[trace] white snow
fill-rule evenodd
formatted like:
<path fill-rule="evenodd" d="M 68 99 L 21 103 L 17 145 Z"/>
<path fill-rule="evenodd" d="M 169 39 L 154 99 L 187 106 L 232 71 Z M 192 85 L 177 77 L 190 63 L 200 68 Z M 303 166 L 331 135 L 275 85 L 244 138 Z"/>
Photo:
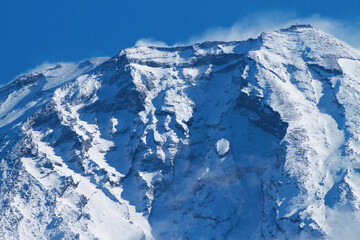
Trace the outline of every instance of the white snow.
<path fill-rule="evenodd" d="M 227 154 L 230 148 L 230 144 L 228 140 L 223 138 L 219 140 L 218 140 L 216 144 L 216 150 L 219 156 L 223 156 Z"/>
<path fill-rule="evenodd" d="M 109 60 L 105 58 L 94 59 L 77 64 L 57 66 L 34 75 L 26 75 L 0 90 L 0 143 L 1 185 L 0 200 L 3 204 L 0 214 L 0 235 L 7 239 L 73 239 L 78 235 L 80 239 L 274 239 L 315 239 L 323 235 L 327 239 L 337 239 L 343 228 L 348 239 L 354 236 L 360 208 L 360 178 L 359 174 L 360 144 L 360 52 L 316 29 L 306 26 L 294 26 L 287 29 L 262 34 L 258 39 L 241 42 L 209 42 L 183 47 L 158 47 L 142 46 L 126 49 Z M 338 217 L 346 220 L 338 226 Z"/>
<path fill-rule="evenodd" d="M 359 79 L 360 75 L 360 61 L 358 60 L 346 59 L 342 58 L 338 60 L 338 61 L 342 69 L 346 75 L 355 79 Z"/>

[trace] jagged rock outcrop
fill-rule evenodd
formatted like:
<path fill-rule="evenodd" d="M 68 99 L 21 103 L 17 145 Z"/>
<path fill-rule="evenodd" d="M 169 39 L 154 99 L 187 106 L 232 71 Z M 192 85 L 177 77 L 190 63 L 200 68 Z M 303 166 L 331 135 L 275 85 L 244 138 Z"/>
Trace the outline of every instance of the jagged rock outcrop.
<path fill-rule="evenodd" d="M 0 89 L 0 238 L 9 239 L 338 239 L 355 239 L 360 206 L 360 139 L 360 52 L 309 25 L 295 25 L 285 29 L 261 34 L 258 38 L 245 41 L 223 42 L 208 42 L 182 47 L 138 47 L 126 49 L 110 59 L 98 58 L 72 65 L 60 65 L 42 72 L 23 75 Z"/>

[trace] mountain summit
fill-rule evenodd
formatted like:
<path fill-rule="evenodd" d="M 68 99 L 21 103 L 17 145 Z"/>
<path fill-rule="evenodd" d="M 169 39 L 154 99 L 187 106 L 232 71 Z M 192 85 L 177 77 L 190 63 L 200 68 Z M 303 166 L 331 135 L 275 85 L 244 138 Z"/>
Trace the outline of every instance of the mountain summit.
<path fill-rule="evenodd" d="M 245 41 L 221 42 L 208 42 L 180 47 L 158 47 L 144 46 L 125 49 L 110 59 L 96 58 L 74 65 L 59 65 L 41 72 L 22 75 L 9 84 L 0 88 L 0 239 L 269 239 L 355 239 L 360 233 L 358 226 L 360 213 L 360 52 L 336 39 L 308 25 L 295 25 L 285 29 L 261 34 L 258 38 Z"/>

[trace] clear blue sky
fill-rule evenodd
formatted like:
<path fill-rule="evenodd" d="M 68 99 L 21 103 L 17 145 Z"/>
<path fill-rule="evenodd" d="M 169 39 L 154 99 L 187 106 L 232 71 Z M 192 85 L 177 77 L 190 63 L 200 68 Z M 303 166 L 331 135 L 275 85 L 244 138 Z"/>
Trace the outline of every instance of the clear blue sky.
<path fill-rule="evenodd" d="M 114 55 L 124 48 L 133 46 L 138 39 L 151 37 L 171 44 L 184 41 L 209 29 L 216 27 L 229 27 L 241 18 L 255 12 L 279 11 L 296 13 L 300 17 L 306 17 L 315 14 L 346 21 L 350 23 L 358 21 L 358 17 L 360 9 L 360 1 L 353 0 L 329 1 L 303 0 L 290 1 L 280 0 L 246 0 L 224 0 L 218 1 L 206 0 L 130 0 L 126 1 L 104 0 L 0 0 L 0 44 L 1 48 L 0 59 L 0 85 L 8 82 L 19 74 L 45 62 L 76 61 L 95 56 L 110 56 Z"/>

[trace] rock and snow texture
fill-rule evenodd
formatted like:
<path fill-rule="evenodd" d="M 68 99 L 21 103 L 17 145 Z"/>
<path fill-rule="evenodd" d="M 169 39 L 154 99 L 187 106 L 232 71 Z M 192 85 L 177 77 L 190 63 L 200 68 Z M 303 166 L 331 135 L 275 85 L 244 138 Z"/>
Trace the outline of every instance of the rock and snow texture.
<path fill-rule="evenodd" d="M 298 25 L 269 33 L 263 33 L 257 39 L 235 42 L 208 42 L 182 47 L 137 47 L 124 50 L 110 59 L 98 58 L 72 65 L 58 65 L 43 72 L 24 75 L 0 89 L 0 239 L 356 239 L 359 234 L 360 204 L 360 52 L 308 25 Z"/>

